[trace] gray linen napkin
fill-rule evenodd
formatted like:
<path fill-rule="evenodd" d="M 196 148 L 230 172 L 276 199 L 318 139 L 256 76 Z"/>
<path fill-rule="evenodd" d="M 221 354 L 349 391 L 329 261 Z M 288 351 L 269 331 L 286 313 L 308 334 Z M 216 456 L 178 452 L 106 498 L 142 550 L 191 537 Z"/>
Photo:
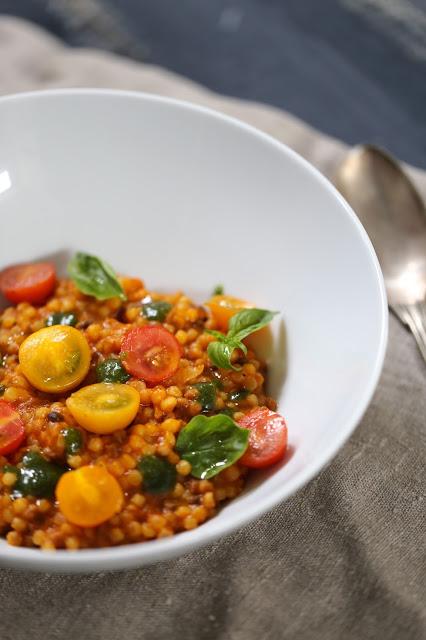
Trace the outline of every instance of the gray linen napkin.
<path fill-rule="evenodd" d="M 211 546 L 174 561 L 132 571 L 81 576 L 51 576 L 2 569 L 0 576 L 0 639 L 7 640 L 100 639 L 104 640 L 129 639 L 163 640 L 167 638 L 252 640 L 296 639 L 301 640 L 419 640 L 426 637 L 426 533 L 425 500 L 426 419 L 425 368 L 409 333 L 391 316 L 388 354 L 378 390 L 358 430 L 326 470 L 296 495 L 253 524 Z M 218 96 L 185 79 L 155 67 L 137 64 L 102 52 L 69 49 L 35 27 L 13 18 L 0 18 L 0 94 L 53 87 L 90 86 L 140 90 L 190 100 L 241 118 L 287 143 L 330 176 L 346 151 L 346 146 L 319 133 L 288 114 L 269 107 Z M 411 174 L 426 197 L 426 173 L 410 168 Z"/>

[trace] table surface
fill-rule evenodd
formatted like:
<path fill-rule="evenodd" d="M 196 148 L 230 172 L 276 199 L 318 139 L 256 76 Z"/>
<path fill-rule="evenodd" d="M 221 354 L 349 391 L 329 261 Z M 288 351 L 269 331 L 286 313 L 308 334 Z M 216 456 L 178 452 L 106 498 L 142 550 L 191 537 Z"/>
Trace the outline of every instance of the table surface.
<path fill-rule="evenodd" d="M 296 0 L 216 0 L 210 3 L 197 0 L 86 0 L 19 0 L 0 0 L 0 11 L 35 20 L 72 45 L 88 45 L 112 50 L 165 67 L 197 81 L 218 92 L 271 104 L 285 109 L 319 129 L 351 144 L 368 141 L 381 145 L 403 159 L 426 169 L 426 0 Z"/>

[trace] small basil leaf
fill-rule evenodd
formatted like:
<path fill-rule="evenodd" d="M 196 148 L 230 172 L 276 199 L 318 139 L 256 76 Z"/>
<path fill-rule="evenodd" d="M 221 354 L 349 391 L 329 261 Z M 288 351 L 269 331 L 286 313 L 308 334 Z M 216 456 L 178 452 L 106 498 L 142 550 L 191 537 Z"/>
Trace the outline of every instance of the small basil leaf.
<path fill-rule="evenodd" d="M 209 344 L 207 350 L 208 356 L 211 362 L 216 366 L 223 369 L 230 369 L 239 370 L 231 362 L 231 357 L 233 352 L 236 347 L 235 343 L 221 342 L 217 341 Z"/>
<path fill-rule="evenodd" d="M 70 326 L 75 326 L 77 323 L 77 316 L 73 313 L 68 313 L 56 312 L 58 313 L 53 313 L 48 316 L 45 322 L 45 326 L 63 325 Z"/>
<path fill-rule="evenodd" d="M 234 413 L 234 410 L 227 407 L 224 407 L 224 408 L 220 410 L 219 414 L 222 414 L 232 418 Z"/>
<path fill-rule="evenodd" d="M 237 342 L 235 348 L 239 348 L 242 352 L 243 350 L 244 355 L 246 355 L 248 350 L 246 346 L 243 342 Z"/>
<path fill-rule="evenodd" d="M 174 488 L 177 476 L 176 467 L 163 458 L 158 457 L 154 455 L 149 455 L 141 458 L 137 466 L 139 470 L 143 475 L 143 490 L 151 494 L 165 493 Z"/>
<path fill-rule="evenodd" d="M 0 385 L 0 398 L 3 395 L 6 389 L 6 388 L 4 385 Z"/>
<path fill-rule="evenodd" d="M 221 284 L 219 284 L 214 287 L 212 295 L 214 296 L 219 295 L 223 295 L 224 293 L 224 286 Z"/>
<path fill-rule="evenodd" d="M 154 321 L 160 322 L 164 322 L 165 318 L 172 308 L 171 304 L 165 301 L 152 301 L 142 305 L 142 314 L 148 319 Z"/>
<path fill-rule="evenodd" d="M 222 413 L 211 417 L 199 415 L 194 417 L 181 431 L 176 442 L 176 448 L 182 458 L 190 463 L 192 468 L 192 475 L 201 479 L 209 479 L 236 462 L 244 453 L 248 447 L 249 430 L 237 426 L 235 422 L 226 414 Z"/>
<path fill-rule="evenodd" d="M 68 455 L 74 455 L 80 452 L 82 448 L 83 444 L 83 439 L 81 431 L 79 429 L 72 427 L 67 428 L 62 431 L 65 443 L 65 450 Z"/>
<path fill-rule="evenodd" d="M 108 358 L 96 366 L 96 377 L 98 382 L 117 383 L 124 383 L 131 378 L 130 377 L 120 360 L 116 358 Z"/>
<path fill-rule="evenodd" d="M 265 326 L 271 322 L 273 318 L 278 312 L 273 312 L 266 310 L 253 308 L 251 309 L 243 309 L 233 316 L 231 318 L 229 322 L 229 331 L 226 337 L 241 341 L 249 335 Z"/>
<path fill-rule="evenodd" d="M 62 467 L 48 461 L 36 452 L 29 452 L 22 460 L 23 466 L 17 469 L 18 480 L 13 487 L 13 491 L 14 495 L 31 495 L 37 497 L 49 497 L 53 495 L 57 482 L 62 474 L 68 470 L 64 467 Z"/>
<path fill-rule="evenodd" d="M 207 333 L 216 337 L 217 341 L 209 343 L 207 351 L 210 359 L 212 363 L 221 368 L 239 370 L 239 368 L 232 365 L 231 358 L 233 351 L 237 348 L 243 351 L 245 356 L 247 353 L 247 347 L 242 341 L 245 337 L 267 325 L 278 312 L 272 312 L 267 310 L 255 309 L 243 309 L 232 317 L 229 322 L 229 332 L 225 335 L 220 332 L 212 330 L 206 330 Z"/>
<path fill-rule="evenodd" d="M 24 455 L 22 459 L 22 464 L 25 466 L 30 466 L 34 464 L 36 465 L 39 464 L 47 463 L 47 460 L 39 453 L 35 451 L 30 451 L 25 454 Z"/>
<path fill-rule="evenodd" d="M 220 373 L 216 371 L 212 370 L 211 372 L 213 376 L 213 379 L 211 380 L 212 384 L 214 384 L 216 388 L 216 389 L 223 390 L 223 383 L 221 379 Z"/>
<path fill-rule="evenodd" d="M 202 406 L 202 410 L 206 412 L 213 411 L 215 407 L 216 401 L 216 386 L 214 382 L 202 382 L 191 385 L 198 390 L 198 400 Z"/>
<path fill-rule="evenodd" d="M 225 334 L 216 330 L 206 329 L 205 331 L 206 333 L 215 337 L 219 340 L 225 340 L 226 338 Z"/>
<path fill-rule="evenodd" d="M 241 390 L 231 392 L 228 396 L 230 402 L 239 402 L 244 399 L 250 394 L 249 390 L 245 389 L 241 389 Z"/>
<path fill-rule="evenodd" d="M 126 301 L 125 294 L 112 268 L 109 264 L 97 257 L 84 253 L 78 252 L 73 258 L 68 265 L 68 273 L 80 291 L 87 295 L 92 296 L 99 300 L 103 300 L 118 297 Z"/>

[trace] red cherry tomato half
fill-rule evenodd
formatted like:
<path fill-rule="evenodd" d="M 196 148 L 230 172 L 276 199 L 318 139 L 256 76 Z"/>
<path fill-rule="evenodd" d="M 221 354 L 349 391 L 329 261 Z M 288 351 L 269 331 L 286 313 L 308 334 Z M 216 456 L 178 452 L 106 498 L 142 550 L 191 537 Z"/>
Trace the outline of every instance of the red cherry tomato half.
<path fill-rule="evenodd" d="M 121 348 L 121 357 L 126 368 L 130 374 L 152 384 L 157 384 L 174 374 L 178 368 L 181 354 L 181 348 L 175 337 L 166 329 L 161 326 L 145 326 L 130 329 L 124 337 Z"/>
<path fill-rule="evenodd" d="M 250 430 L 248 449 L 242 457 L 239 462 L 249 467 L 256 468 L 266 467 L 271 465 L 282 459 L 286 451 L 287 445 L 287 427 L 284 418 L 279 414 L 264 407 L 253 410 L 238 421 L 239 425 Z"/>
<path fill-rule="evenodd" d="M 54 264 L 47 262 L 15 265 L 7 268 L 0 272 L 0 290 L 9 301 L 16 304 L 21 302 L 38 303 L 43 302 L 52 292 L 54 288 L 56 280 L 56 274 Z"/>
<path fill-rule="evenodd" d="M 0 399 L 0 454 L 5 455 L 10 453 L 17 449 L 23 441 L 25 437 L 25 430 L 24 425 L 18 414 L 11 404 Z"/>

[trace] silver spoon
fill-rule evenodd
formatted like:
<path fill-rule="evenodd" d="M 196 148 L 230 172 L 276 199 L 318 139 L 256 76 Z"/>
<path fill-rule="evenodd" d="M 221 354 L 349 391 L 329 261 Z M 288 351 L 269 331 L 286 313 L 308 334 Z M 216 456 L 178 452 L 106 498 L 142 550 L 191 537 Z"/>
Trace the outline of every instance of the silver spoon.
<path fill-rule="evenodd" d="M 426 362 L 426 216 L 425 205 L 415 188 L 397 162 L 389 155 L 380 149 L 371 145 L 362 145 L 351 150 L 339 168 L 335 180 L 336 186 L 355 211 L 365 228 L 373 244 L 379 259 L 383 273 L 390 307 L 403 323 L 409 327 L 413 334 L 424 359 Z"/>

